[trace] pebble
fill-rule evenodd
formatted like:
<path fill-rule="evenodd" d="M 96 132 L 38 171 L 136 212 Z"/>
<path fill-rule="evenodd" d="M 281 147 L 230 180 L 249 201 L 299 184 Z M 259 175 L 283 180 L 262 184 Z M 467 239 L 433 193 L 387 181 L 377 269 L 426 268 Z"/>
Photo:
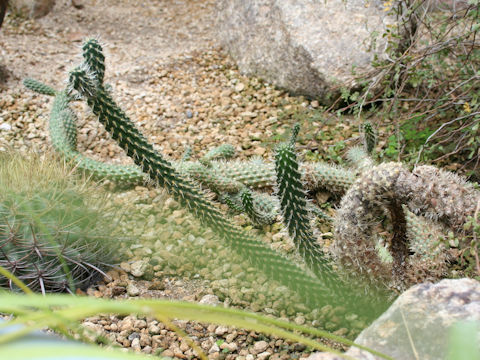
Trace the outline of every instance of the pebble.
<path fill-rule="evenodd" d="M 255 342 L 254 346 L 253 347 L 253 354 L 258 354 L 265 351 L 268 347 L 268 343 L 267 342 L 262 340 L 262 341 Z"/>
<path fill-rule="evenodd" d="M 0 130 L 7 131 L 11 130 L 12 128 L 13 127 L 9 124 L 7 123 L 3 123 L 1 124 L 0 125 Z"/>
<path fill-rule="evenodd" d="M 130 273 L 134 276 L 136 277 L 140 277 L 144 275 L 147 268 L 148 261 L 146 260 L 139 260 L 130 264 Z"/>
<path fill-rule="evenodd" d="M 140 294 L 140 290 L 136 285 L 136 284 L 132 282 L 127 285 L 126 290 L 128 295 L 134 297 L 139 295 Z"/>
<path fill-rule="evenodd" d="M 220 304 L 220 301 L 218 297 L 219 296 L 207 294 L 209 295 L 207 295 L 203 296 L 199 302 L 200 304 L 211 305 L 216 306 Z"/>

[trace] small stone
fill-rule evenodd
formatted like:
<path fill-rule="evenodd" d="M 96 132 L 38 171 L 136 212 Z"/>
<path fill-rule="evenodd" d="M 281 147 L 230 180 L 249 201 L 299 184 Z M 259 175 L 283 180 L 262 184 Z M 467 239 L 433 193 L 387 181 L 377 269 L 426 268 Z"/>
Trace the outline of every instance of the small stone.
<path fill-rule="evenodd" d="M 118 296 L 124 294 L 126 291 L 125 287 L 119 286 L 114 286 L 111 291 L 113 296 Z"/>
<path fill-rule="evenodd" d="M 306 319 L 305 318 L 304 316 L 297 316 L 294 320 L 294 321 L 297 325 L 301 325 L 305 324 Z"/>
<path fill-rule="evenodd" d="M 10 124 L 6 123 L 2 123 L 1 125 L 0 123 L 0 130 L 8 131 L 12 129 L 12 126 Z"/>
<path fill-rule="evenodd" d="M 239 82 L 235 87 L 235 91 L 238 92 L 240 92 L 244 90 L 245 89 L 245 85 L 243 83 Z"/>
<path fill-rule="evenodd" d="M 233 342 L 229 343 L 227 342 L 225 342 L 220 345 L 220 349 L 226 349 L 230 352 L 233 352 L 237 350 L 238 349 L 238 345 L 237 344 Z"/>
<path fill-rule="evenodd" d="M 216 353 L 214 352 L 219 352 L 220 350 L 220 349 L 217 343 L 214 343 L 208 351 L 209 354 Z"/>
<path fill-rule="evenodd" d="M 271 354 L 270 352 L 266 351 L 264 352 L 263 352 L 257 355 L 257 360 L 264 360 L 269 358 Z"/>
<path fill-rule="evenodd" d="M 215 334 L 219 336 L 221 336 L 228 332 L 228 327 L 222 326 L 218 326 L 215 331 Z"/>
<path fill-rule="evenodd" d="M 172 357 L 174 356 L 174 352 L 172 350 L 168 349 L 165 350 L 161 353 L 162 357 Z"/>
<path fill-rule="evenodd" d="M 134 328 L 133 327 L 135 319 L 133 317 L 129 316 L 128 316 L 119 322 L 119 327 L 120 331 L 129 331 Z"/>
<path fill-rule="evenodd" d="M 140 338 L 140 334 L 136 332 L 134 332 L 130 334 L 127 338 L 128 340 L 133 341 L 134 339 L 138 339 Z"/>
<path fill-rule="evenodd" d="M 130 264 L 130 272 L 133 276 L 138 277 L 139 277 L 143 276 L 147 268 L 147 261 L 143 260 L 139 260 Z"/>
<path fill-rule="evenodd" d="M 135 321 L 134 326 L 137 329 L 143 329 L 147 327 L 147 324 L 145 320 L 142 320 L 140 319 Z"/>
<path fill-rule="evenodd" d="M 150 334 L 158 334 L 160 331 L 160 327 L 158 325 L 154 324 L 151 324 L 148 326 L 148 330 Z"/>
<path fill-rule="evenodd" d="M 192 111 L 188 109 L 186 112 L 186 117 L 190 119 L 191 117 L 192 119 L 193 115 Z"/>
<path fill-rule="evenodd" d="M 220 302 L 219 298 L 215 295 L 208 294 L 208 295 L 203 296 L 199 303 L 202 304 L 217 306 Z"/>
<path fill-rule="evenodd" d="M 258 147 L 254 150 L 254 154 L 260 156 L 264 155 L 266 151 L 266 149 L 262 147 Z"/>
<path fill-rule="evenodd" d="M 126 290 L 128 295 L 133 297 L 134 296 L 138 296 L 140 293 L 140 289 L 132 282 L 128 284 Z"/>
<path fill-rule="evenodd" d="M 254 354 L 258 354 L 263 352 L 268 348 L 268 344 L 267 342 L 262 340 L 255 343 L 253 347 L 253 352 Z"/>

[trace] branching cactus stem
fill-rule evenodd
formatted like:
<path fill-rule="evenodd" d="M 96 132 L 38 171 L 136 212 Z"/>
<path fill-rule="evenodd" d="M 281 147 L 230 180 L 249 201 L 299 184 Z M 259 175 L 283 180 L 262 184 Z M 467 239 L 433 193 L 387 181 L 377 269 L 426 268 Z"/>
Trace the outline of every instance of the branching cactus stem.
<path fill-rule="evenodd" d="M 262 270 L 269 276 L 295 291 L 312 304 L 320 305 L 339 297 L 320 281 L 306 274 L 303 270 L 280 255 L 261 242 L 232 223 L 205 197 L 201 190 L 177 172 L 172 165 L 157 152 L 153 148 L 121 109 L 115 103 L 108 92 L 103 89 L 102 85 L 92 80 L 83 69 L 75 69 L 70 74 L 70 81 L 72 88 L 79 92 L 86 100 L 93 112 L 111 135 L 134 161 L 139 166 L 159 185 L 166 188 L 179 202 L 189 209 L 205 224 L 209 226 L 233 248 L 250 261 L 253 265 Z"/>

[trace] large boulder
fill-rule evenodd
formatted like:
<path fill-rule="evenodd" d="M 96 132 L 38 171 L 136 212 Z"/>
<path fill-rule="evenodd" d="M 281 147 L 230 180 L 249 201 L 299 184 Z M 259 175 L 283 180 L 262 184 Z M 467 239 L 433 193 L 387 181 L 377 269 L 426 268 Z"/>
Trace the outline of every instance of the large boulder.
<path fill-rule="evenodd" d="M 325 1 L 297 0 L 218 0 L 217 5 L 217 26 L 220 42 L 237 63 L 243 73 L 260 77 L 267 81 L 296 94 L 300 94 L 319 99 L 324 103 L 328 103 L 336 89 L 340 86 L 351 88 L 355 86 L 353 71 L 359 73 L 371 70 L 371 62 L 377 50 L 370 51 L 371 45 L 376 42 L 376 49 L 383 49 L 384 41 L 381 36 L 387 26 L 392 20 L 387 16 L 381 1 L 375 0 L 329 0 Z"/>
<path fill-rule="evenodd" d="M 447 359 L 449 339 L 451 328 L 460 322 L 464 328 L 470 328 L 478 333 L 472 337 L 477 340 L 476 348 L 470 350 L 469 359 L 480 359 L 480 282 L 472 279 L 459 279 L 455 280 L 447 279 L 436 284 L 426 283 L 413 286 L 399 297 L 384 314 L 358 336 L 354 342 L 390 356 L 397 360 L 421 359 L 426 360 L 438 360 Z M 374 360 L 381 359 L 364 350 L 352 347 L 345 353 L 355 359 L 364 360 Z M 341 360 L 342 358 L 326 353 L 317 353 L 310 356 L 307 360 Z M 472 327 L 472 322 L 476 322 Z"/>

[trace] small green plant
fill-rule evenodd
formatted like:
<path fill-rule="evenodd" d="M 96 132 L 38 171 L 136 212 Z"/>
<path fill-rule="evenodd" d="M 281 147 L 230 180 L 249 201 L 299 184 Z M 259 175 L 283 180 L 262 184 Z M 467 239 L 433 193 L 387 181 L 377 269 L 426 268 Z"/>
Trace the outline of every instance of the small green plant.
<path fill-rule="evenodd" d="M 44 293 L 63 291 L 74 292 L 77 287 L 86 287 L 98 276 L 104 275 L 103 269 L 115 262 L 112 237 L 115 233 L 112 220 L 114 209 L 105 203 L 106 196 L 97 186 L 85 180 L 72 178 L 69 167 L 48 156 L 44 158 L 31 154 L 25 158 L 14 152 L 0 155 L 0 264 L 26 283 L 30 289 Z M 14 289 L 15 285 L 4 277 L 0 276 L 0 287 Z"/>

